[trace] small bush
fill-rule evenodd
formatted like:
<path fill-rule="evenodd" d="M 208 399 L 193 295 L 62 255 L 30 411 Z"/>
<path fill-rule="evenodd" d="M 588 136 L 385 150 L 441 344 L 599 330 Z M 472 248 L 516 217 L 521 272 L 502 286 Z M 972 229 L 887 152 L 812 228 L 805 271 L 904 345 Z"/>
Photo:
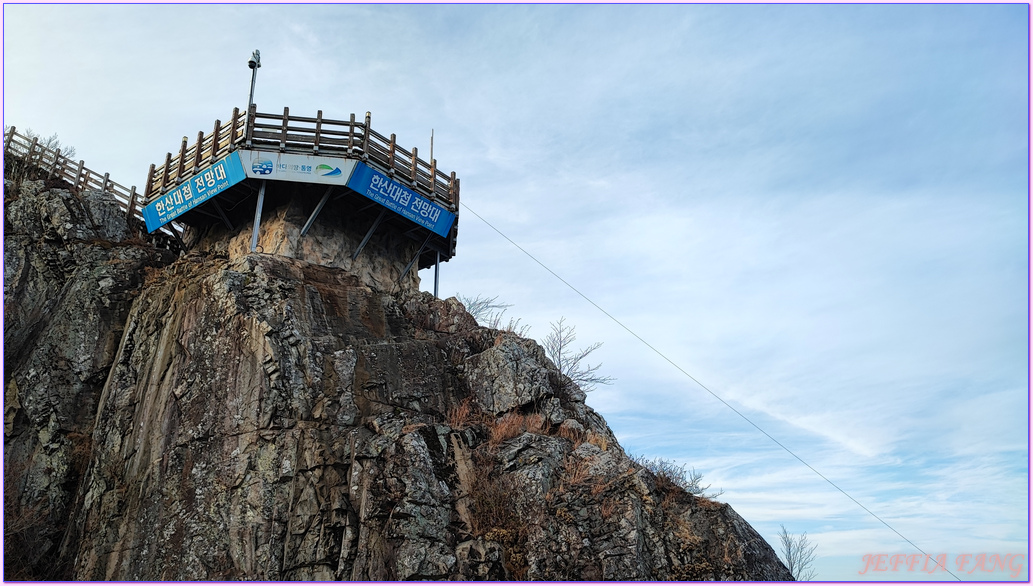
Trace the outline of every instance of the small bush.
<path fill-rule="evenodd" d="M 570 440 L 574 445 L 574 449 L 580 446 L 585 440 L 585 432 L 571 425 L 560 425 L 557 431 L 557 435 L 562 438 Z"/>
<path fill-rule="evenodd" d="M 525 417 L 519 414 L 513 413 L 509 413 L 494 422 L 489 431 L 489 445 L 494 447 L 507 440 L 519 436 L 526 428 Z"/>
<path fill-rule="evenodd" d="M 499 476 L 495 467 L 495 461 L 486 453 L 474 451 L 474 464 L 478 471 L 470 491 L 472 532 L 476 536 L 502 544 L 505 554 L 504 567 L 517 579 L 523 579 L 527 572 L 526 545 L 531 528 L 539 523 L 542 513 L 541 508 L 522 509 L 517 506 L 527 489 L 512 475 Z"/>
<path fill-rule="evenodd" d="M 472 407 L 471 400 L 468 398 L 460 403 L 449 408 L 447 414 L 447 424 L 454 429 L 464 429 L 476 422 L 476 417 L 474 417 L 474 411 Z"/>
<path fill-rule="evenodd" d="M 526 426 L 526 431 L 536 434 L 545 435 L 548 433 L 550 426 L 547 418 L 543 415 L 536 413 L 529 415 L 525 418 Z"/>
<path fill-rule="evenodd" d="M 708 499 L 712 499 L 723 494 L 723 490 L 719 490 L 715 493 L 707 493 L 711 485 L 701 486 L 703 474 L 693 468 L 687 471 L 684 465 L 679 466 L 673 462 L 662 458 L 648 459 L 641 456 L 631 458 L 637 463 L 653 473 L 656 478 L 657 487 L 661 492 L 668 493 L 679 491 L 684 491 L 692 495 Z"/>
<path fill-rule="evenodd" d="M 608 447 L 608 442 L 607 438 L 603 435 L 593 431 L 589 431 L 587 435 L 586 441 L 598 447 L 603 451 L 607 451 Z"/>

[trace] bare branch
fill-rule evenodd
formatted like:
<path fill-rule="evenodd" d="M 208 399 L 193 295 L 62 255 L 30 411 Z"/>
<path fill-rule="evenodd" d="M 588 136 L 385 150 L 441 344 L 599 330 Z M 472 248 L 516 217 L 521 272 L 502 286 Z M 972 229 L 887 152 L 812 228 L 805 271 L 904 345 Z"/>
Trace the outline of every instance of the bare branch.
<path fill-rule="evenodd" d="M 583 349 L 574 351 L 572 345 L 576 339 L 575 326 L 565 326 L 565 318 L 561 317 L 558 321 L 551 324 L 552 330 L 542 343 L 547 355 L 562 373 L 568 377 L 584 392 L 590 392 L 599 384 L 611 384 L 614 378 L 596 373 L 602 364 L 593 366 L 586 363 L 582 364 L 589 355 L 600 347 L 602 343 L 597 342 Z"/>
<path fill-rule="evenodd" d="M 783 561 L 796 581 L 810 581 L 815 577 L 816 573 L 812 566 L 814 561 L 817 544 L 813 544 L 808 541 L 806 532 L 797 537 L 789 533 L 782 524 L 779 536 Z"/>
<path fill-rule="evenodd" d="M 523 337 L 530 329 L 530 325 L 522 325 L 519 318 L 510 318 L 508 323 L 503 323 L 504 312 L 513 305 L 497 302 L 497 296 L 488 298 L 478 294 L 472 298 L 457 294 L 456 297 L 480 325 L 494 329 L 507 331 Z"/>

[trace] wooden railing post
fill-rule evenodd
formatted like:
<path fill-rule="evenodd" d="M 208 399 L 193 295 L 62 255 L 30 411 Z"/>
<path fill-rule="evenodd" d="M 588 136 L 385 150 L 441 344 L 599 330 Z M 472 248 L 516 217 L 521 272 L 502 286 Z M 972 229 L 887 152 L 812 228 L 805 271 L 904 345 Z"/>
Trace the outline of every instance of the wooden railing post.
<path fill-rule="evenodd" d="M 432 158 L 430 164 L 430 192 L 433 200 L 436 198 L 436 159 Z"/>
<path fill-rule="evenodd" d="M 4 144 L 4 153 L 9 152 L 10 146 L 11 143 L 15 134 L 15 126 L 11 125 L 5 137 Z"/>
<path fill-rule="evenodd" d="M 395 162 L 396 140 L 396 136 L 393 132 L 390 136 L 390 140 L 388 158 L 388 166 L 391 174 L 393 177 L 395 170 Z"/>
<path fill-rule="evenodd" d="M 369 150 L 368 148 L 369 144 L 370 131 L 371 117 L 371 112 L 367 111 L 365 118 L 363 142 L 362 149 L 364 154 L 368 154 Z"/>
<path fill-rule="evenodd" d="M 230 137 L 230 151 L 234 150 L 237 137 L 237 128 L 239 116 L 239 108 L 234 107 L 231 120 Z"/>
<path fill-rule="evenodd" d="M 286 148 L 288 128 L 289 112 L 289 108 L 284 106 L 283 119 L 282 117 L 281 129 L 280 152 L 285 152 Z"/>
<path fill-rule="evenodd" d="M 211 155 L 209 161 L 213 165 L 217 159 L 219 150 L 219 137 L 221 122 L 218 118 L 215 122 L 212 137 Z"/>
<path fill-rule="evenodd" d="M 456 174 L 453 170 L 450 175 L 449 188 L 448 190 L 449 200 L 453 207 L 453 211 L 455 211 L 455 194 Z"/>
<path fill-rule="evenodd" d="M 154 179 L 155 169 L 155 165 L 151 164 L 148 171 L 147 178 L 145 183 L 144 192 L 144 202 L 148 202 L 150 198 L 151 193 L 153 192 L 152 183 Z"/>
<path fill-rule="evenodd" d="M 257 110 L 257 104 L 252 104 L 249 109 L 245 123 L 245 134 L 246 140 L 245 144 L 247 148 L 251 148 L 253 145 L 253 137 L 254 127 Z"/>
<path fill-rule="evenodd" d="M 158 190 L 158 195 L 164 192 L 165 188 L 170 183 L 171 179 L 171 165 L 172 157 L 171 153 L 167 153 L 166 159 L 163 171 L 162 182 Z"/>
<path fill-rule="evenodd" d="M 185 135 L 182 139 L 180 153 L 179 151 L 176 182 L 181 184 L 185 169 L 185 157 L 186 155 L 188 138 Z"/>
<path fill-rule="evenodd" d="M 81 179 L 84 162 L 83 160 L 80 160 L 77 169 L 74 184 L 73 184 L 76 191 L 78 192 Z"/>
<path fill-rule="evenodd" d="M 29 147 L 29 151 L 28 152 L 25 160 L 27 165 L 33 165 L 33 157 L 36 145 L 38 141 L 38 137 L 34 137 Z"/>
<path fill-rule="evenodd" d="M 50 169 L 47 177 L 52 179 L 56 171 L 58 171 L 61 156 L 60 153 L 60 149 L 57 149 L 55 152 L 53 164 Z M 59 172 L 58 177 L 61 177 Z"/>
<path fill-rule="evenodd" d="M 133 216 L 136 204 L 137 196 L 136 186 L 134 184 L 131 188 L 129 201 L 127 211 L 127 225 Z"/>
<path fill-rule="evenodd" d="M 348 138 L 348 154 L 352 153 L 354 148 L 355 124 L 355 114 L 351 112 L 350 118 Z"/>
<path fill-rule="evenodd" d="M 411 178 L 414 186 L 418 185 L 417 175 L 417 171 L 418 151 L 417 147 L 413 147 L 412 151 L 411 164 Z"/>
<path fill-rule="evenodd" d="M 200 166 L 201 160 L 202 151 L 204 134 L 203 131 L 199 131 L 197 137 L 197 141 L 195 147 L 195 154 L 191 174 L 195 174 Z"/>
<path fill-rule="evenodd" d="M 318 154 L 319 150 L 321 134 L 322 120 L 322 110 L 318 110 L 317 112 L 315 132 L 313 151 L 314 154 Z"/>

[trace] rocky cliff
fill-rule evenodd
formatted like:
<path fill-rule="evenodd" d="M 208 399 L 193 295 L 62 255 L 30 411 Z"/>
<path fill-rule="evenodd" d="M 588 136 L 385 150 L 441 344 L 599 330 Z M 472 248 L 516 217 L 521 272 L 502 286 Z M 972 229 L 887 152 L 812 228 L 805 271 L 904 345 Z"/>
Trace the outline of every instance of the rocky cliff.
<path fill-rule="evenodd" d="M 99 580 L 414 580 L 418 579 L 635 580 L 791 580 L 791 576 L 765 541 L 727 505 L 689 494 L 630 460 L 579 389 L 558 372 L 535 341 L 479 326 L 456 299 L 439 300 L 412 287 L 376 288 L 388 269 L 354 270 L 342 263 L 309 263 L 302 254 L 247 253 L 202 237 L 191 252 L 178 256 L 130 230 L 119 210 L 103 193 L 75 194 L 30 181 L 5 184 L 5 577 Z M 299 245 L 269 242 L 266 251 L 302 250 Z M 285 208 L 271 213 L 286 221 L 295 213 Z"/>

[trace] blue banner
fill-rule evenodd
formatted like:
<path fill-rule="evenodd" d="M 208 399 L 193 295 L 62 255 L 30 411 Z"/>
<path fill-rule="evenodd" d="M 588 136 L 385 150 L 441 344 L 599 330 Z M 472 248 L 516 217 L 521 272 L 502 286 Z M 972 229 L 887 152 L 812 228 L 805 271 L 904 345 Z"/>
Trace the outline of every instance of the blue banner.
<path fill-rule="evenodd" d="M 447 237 L 456 215 L 438 204 L 427 199 L 399 183 L 392 180 L 386 175 L 362 163 L 358 163 L 348 182 L 347 187 L 443 237 Z"/>
<path fill-rule="evenodd" d="M 146 205 L 142 210 L 149 233 L 153 232 L 165 224 L 240 182 L 246 178 L 238 152 L 235 151 L 191 178 L 172 191 Z"/>

